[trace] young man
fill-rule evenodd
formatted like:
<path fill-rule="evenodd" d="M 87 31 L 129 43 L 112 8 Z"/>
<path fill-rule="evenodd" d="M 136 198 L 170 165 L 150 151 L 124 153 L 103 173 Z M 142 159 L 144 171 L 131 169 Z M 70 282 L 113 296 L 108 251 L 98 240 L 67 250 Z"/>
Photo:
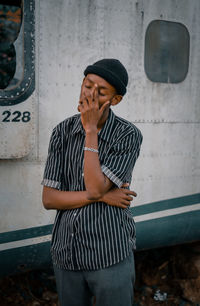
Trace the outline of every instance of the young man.
<path fill-rule="evenodd" d="M 96 306 L 131 306 L 133 302 L 133 288 L 135 276 L 134 264 L 135 234 L 135 227 L 132 215 L 129 209 L 130 203 L 136 193 L 127 189 L 131 181 L 133 167 L 139 154 L 142 138 L 142 134 L 135 125 L 115 115 L 109 107 L 119 104 L 125 94 L 128 81 L 128 75 L 124 66 L 117 59 L 103 59 L 87 67 L 84 72 L 85 77 L 82 83 L 80 98 L 78 109 L 79 113 L 65 120 L 55 127 L 51 137 L 43 181 L 43 204 L 46 209 L 57 209 L 53 231 L 51 249 L 59 297 L 61 306 L 85 306 L 92 305 L 92 297 L 96 296 Z"/>

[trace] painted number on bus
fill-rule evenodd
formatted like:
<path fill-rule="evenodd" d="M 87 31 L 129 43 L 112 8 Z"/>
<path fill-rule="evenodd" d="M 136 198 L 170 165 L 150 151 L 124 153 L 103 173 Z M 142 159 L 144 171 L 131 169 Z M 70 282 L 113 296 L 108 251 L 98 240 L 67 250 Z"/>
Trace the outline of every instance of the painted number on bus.
<path fill-rule="evenodd" d="M 10 112 L 9 110 L 5 110 L 2 114 L 3 118 L 2 122 L 25 122 L 25 123 L 30 121 L 31 120 L 31 116 L 30 112 L 27 111 L 23 112 L 18 111 Z"/>

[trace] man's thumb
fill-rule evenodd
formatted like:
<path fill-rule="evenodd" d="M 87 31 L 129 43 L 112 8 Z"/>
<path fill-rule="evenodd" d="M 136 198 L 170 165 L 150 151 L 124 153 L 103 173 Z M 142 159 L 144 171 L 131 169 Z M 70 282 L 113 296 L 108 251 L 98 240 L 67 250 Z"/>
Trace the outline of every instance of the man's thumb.
<path fill-rule="evenodd" d="M 110 101 L 108 101 L 104 103 L 100 109 L 101 115 L 102 115 L 105 110 L 109 107 L 110 103 Z"/>

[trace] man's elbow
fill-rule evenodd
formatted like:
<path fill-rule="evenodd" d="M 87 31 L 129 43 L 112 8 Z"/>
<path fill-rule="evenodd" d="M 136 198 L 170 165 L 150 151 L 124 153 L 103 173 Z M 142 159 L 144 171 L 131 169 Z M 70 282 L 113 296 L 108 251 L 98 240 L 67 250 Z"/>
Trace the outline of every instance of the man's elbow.
<path fill-rule="evenodd" d="M 43 197 L 42 199 L 43 207 L 47 210 L 51 209 L 51 203 L 45 199 Z"/>
<path fill-rule="evenodd" d="M 86 187 L 87 195 L 87 199 L 90 200 L 98 201 L 99 200 L 104 196 L 106 192 L 112 188 L 113 183 L 109 180 L 108 179 L 106 183 L 104 178 L 104 181 L 94 187 L 95 186 Z"/>
<path fill-rule="evenodd" d="M 52 208 L 51 205 L 50 196 L 49 198 L 48 193 L 45 188 L 46 187 L 44 187 L 42 195 L 42 199 L 43 207 L 48 210 Z"/>

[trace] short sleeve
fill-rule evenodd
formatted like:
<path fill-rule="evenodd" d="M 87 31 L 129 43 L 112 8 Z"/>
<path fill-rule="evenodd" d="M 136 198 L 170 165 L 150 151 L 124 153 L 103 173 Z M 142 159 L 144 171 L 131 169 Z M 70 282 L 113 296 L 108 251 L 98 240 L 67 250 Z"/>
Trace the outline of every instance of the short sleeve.
<path fill-rule="evenodd" d="M 136 129 L 130 133 L 118 142 L 113 145 L 110 149 L 104 163 L 101 166 L 102 172 L 115 184 L 120 188 L 125 182 L 131 182 L 132 176 L 132 172 L 136 161 L 139 155 L 141 145 L 143 137 L 139 129 Z"/>
<path fill-rule="evenodd" d="M 62 149 L 61 137 L 57 126 L 53 131 L 51 136 L 48 150 L 48 154 L 45 166 L 44 172 L 43 179 L 41 183 L 43 185 L 57 189 L 61 189 L 62 168 L 62 152 L 61 147 Z"/>

